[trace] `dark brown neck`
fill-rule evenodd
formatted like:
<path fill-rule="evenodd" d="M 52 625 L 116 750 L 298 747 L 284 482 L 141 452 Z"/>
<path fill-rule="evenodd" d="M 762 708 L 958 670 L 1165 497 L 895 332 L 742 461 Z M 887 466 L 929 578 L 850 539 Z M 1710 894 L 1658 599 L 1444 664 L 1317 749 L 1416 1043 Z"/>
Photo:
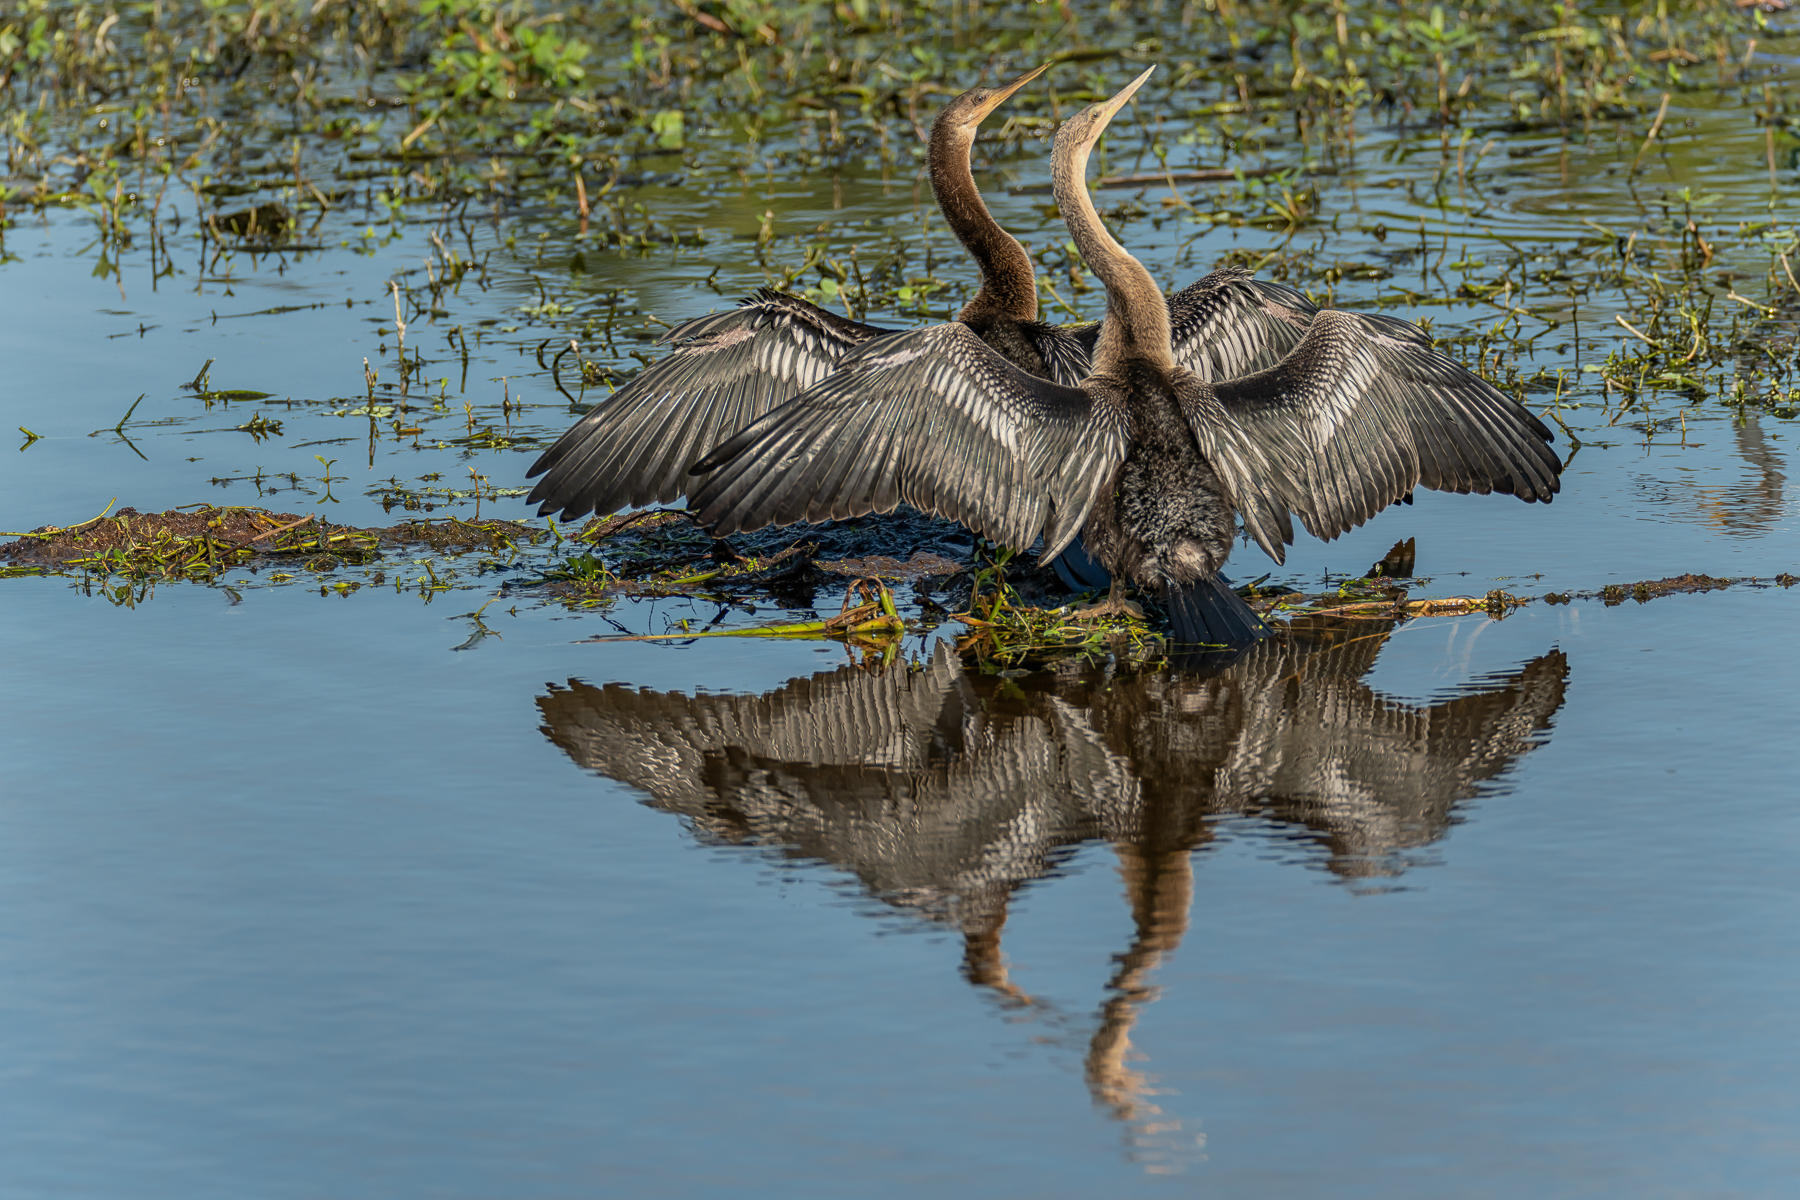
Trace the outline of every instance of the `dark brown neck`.
<path fill-rule="evenodd" d="M 1107 291 L 1107 314 L 1093 358 L 1095 372 L 1111 370 L 1128 357 L 1136 357 L 1165 369 L 1172 369 L 1171 336 L 1166 300 L 1148 271 L 1108 233 L 1091 200 L 1084 178 L 1092 142 L 1076 134 L 1066 138 L 1060 132 L 1052 152 L 1053 191 L 1060 211 L 1085 261 Z"/>
<path fill-rule="evenodd" d="M 1036 321 L 1038 308 L 1033 264 L 1023 246 L 996 223 L 975 185 L 969 159 L 974 133 L 973 129 L 940 123 L 933 128 L 929 153 L 930 178 L 935 197 L 950 227 L 979 266 L 981 285 L 961 315 L 1000 316 L 1022 321 Z"/>

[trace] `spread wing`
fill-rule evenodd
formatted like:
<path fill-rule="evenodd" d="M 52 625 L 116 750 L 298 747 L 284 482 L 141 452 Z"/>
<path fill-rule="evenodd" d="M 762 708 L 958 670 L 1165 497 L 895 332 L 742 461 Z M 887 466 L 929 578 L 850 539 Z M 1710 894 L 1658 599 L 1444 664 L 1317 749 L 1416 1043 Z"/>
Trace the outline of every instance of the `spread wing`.
<path fill-rule="evenodd" d="M 1028 327 L 1027 332 L 1049 370 L 1049 379 L 1068 386 L 1076 386 L 1090 374 L 1092 353 L 1097 340 L 1100 321 L 1069 325 Z"/>
<path fill-rule="evenodd" d="M 1229 379 L 1273 367 L 1300 343 L 1318 309 L 1302 293 L 1285 285 L 1255 279 L 1246 270 L 1222 267 L 1168 298 L 1173 357 L 1177 363 L 1204 380 Z M 1080 354 L 1081 371 L 1065 381 L 1047 349 L 1044 354 L 1058 382 L 1077 382 L 1084 377 L 1104 322 L 1050 327 L 1056 342 L 1066 345 L 1065 358 Z"/>
<path fill-rule="evenodd" d="M 1204 380 L 1233 379 L 1276 366 L 1300 343 L 1319 310 L 1297 290 L 1280 284 L 1258 280 L 1242 269 L 1221 268 L 1168 298 L 1174 360 Z"/>
<path fill-rule="evenodd" d="M 1181 393 L 1185 413 L 1201 447 L 1227 484 L 1252 537 L 1279 563 L 1293 534 L 1287 513 L 1298 515 L 1307 531 L 1327 541 L 1362 523 L 1418 486 L 1454 492 L 1509 493 L 1527 501 L 1549 501 L 1559 489 L 1560 460 L 1550 447 L 1551 432 L 1523 406 L 1436 350 L 1417 327 L 1389 318 L 1327 310 L 1317 313 L 1301 343 L 1275 367 L 1243 377 L 1213 382 L 1184 380 Z"/>
<path fill-rule="evenodd" d="M 877 338 L 848 356 L 828 378 L 708 454 L 693 470 L 710 473 L 692 490 L 691 502 L 702 522 L 723 533 L 791 522 L 836 519 L 892 510 L 899 502 L 961 523 L 1000 543 L 1025 550 L 1043 533 L 1046 557 L 1053 557 L 1076 535 L 1098 493 L 1126 454 L 1128 417 L 1119 396 L 1069 387 L 1027 374 L 990 349 L 966 326 L 954 323 Z"/>
<path fill-rule="evenodd" d="M 887 330 L 851 321 L 784 293 L 763 289 L 735 309 L 691 320 L 673 328 L 663 340 L 675 347 L 581 419 L 534 463 L 527 477 L 543 475 L 527 499 L 543 513 L 560 512 L 570 520 L 592 512 L 606 514 L 625 506 L 672 502 L 686 490 L 688 467 L 700 454 L 825 377 L 850 350 Z"/>

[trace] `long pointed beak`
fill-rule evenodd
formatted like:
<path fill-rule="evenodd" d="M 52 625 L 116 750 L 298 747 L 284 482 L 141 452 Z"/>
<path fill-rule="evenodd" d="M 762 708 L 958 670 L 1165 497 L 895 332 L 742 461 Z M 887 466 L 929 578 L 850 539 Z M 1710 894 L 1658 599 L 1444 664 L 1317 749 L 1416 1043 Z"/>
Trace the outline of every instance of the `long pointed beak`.
<path fill-rule="evenodd" d="M 1094 106 L 1095 122 L 1093 134 L 1096 139 L 1109 122 L 1141 86 L 1145 83 L 1156 68 L 1153 64 L 1137 77 L 1121 91 L 1108 100 Z"/>
<path fill-rule="evenodd" d="M 975 110 L 974 119 L 978 122 L 985 119 L 1001 104 L 1012 97 L 1015 93 L 1047 70 L 1054 63 L 1046 63 L 1000 87 Z"/>

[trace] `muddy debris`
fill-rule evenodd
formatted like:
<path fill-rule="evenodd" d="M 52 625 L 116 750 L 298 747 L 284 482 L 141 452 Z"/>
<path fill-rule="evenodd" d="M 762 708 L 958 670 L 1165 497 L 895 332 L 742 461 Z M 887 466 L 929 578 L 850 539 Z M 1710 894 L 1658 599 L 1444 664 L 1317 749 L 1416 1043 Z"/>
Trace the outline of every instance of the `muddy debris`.
<path fill-rule="evenodd" d="M 46 526 L 0 545 L 0 562 L 45 571 L 83 570 L 131 578 L 211 580 L 230 568 L 266 561 L 295 561 L 314 572 L 374 562 L 384 548 L 422 545 L 444 554 L 502 550 L 547 534 L 513 522 L 419 521 L 384 527 L 358 527 L 329 522 L 314 514 L 276 513 L 254 507 L 201 506 L 146 513 L 130 507 L 69 527 Z"/>
<path fill-rule="evenodd" d="M 1366 573 L 1366 577 L 1372 579 L 1391 579 L 1410 578 L 1415 574 L 1416 554 L 1416 539 L 1408 538 L 1396 543 L 1383 558 L 1372 565 Z"/>
<path fill-rule="evenodd" d="M 0 559 L 18 565 L 50 569 L 83 568 L 137 577 L 170 578 L 210 578 L 225 569 L 257 558 L 298 557 L 366 562 L 377 554 L 379 540 L 372 532 L 322 521 L 317 516 L 271 512 L 253 508 L 200 506 L 194 509 L 144 513 L 130 507 L 70 527 L 42 527 L 0 547 Z"/>
<path fill-rule="evenodd" d="M 454 555 L 480 551 L 502 551 L 512 549 L 522 543 L 535 543 L 549 537 L 546 530 L 517 522 L 499 520 L 475 521 L 451 518 L 440 520 L 410 520 L 393 526 L 373 527 L 364 531 L 378 537 L 384 546 L 422 545 L 441 554 Z"/>
<path fill-rule="evenodd" d="M 960 526 L 910 513 L 895 514 L 873 522 L 840 522 L 763 530 L 716 540 L 686 512 L 673 509 L 648 509 L 589 519 L 570 536 L 581 549 L 550 570 L 546 592 L 567 603 L 592 604 L 617 596 L 709 595 L 771 598 L 789 607 L 811 607 L 820 588 L 840 588 L 846 579 L 869 579 L 927 587 L 938 581 L 970 575 L 975 542 Z"/>
<path fill-rule="evenodd" d="M 968 571 L 971 566 L 965 561 L 955 561 L 940 554 L 919 551 L 903 561 L 884 555 L 874 555 L 833 560 L 821 560 L 815 564 L 820 570 L 853 578 L 873 578 L 891 582 L 907 582 L 952 576 Z"/>
<path fill-rule="evenodd" d="M 1601 590 L 1600 598 L 1608 607 L 1620 605 L 1629 598 L 1641 604 L 1666 595 L 1693 593 L 1727 589 L 1737 582 L 1749 582 L 1744 580 L 1732 580 L 1690 573 L 1651 581 L 1642 581 L 1627 585 L 1609 585 Z"/>

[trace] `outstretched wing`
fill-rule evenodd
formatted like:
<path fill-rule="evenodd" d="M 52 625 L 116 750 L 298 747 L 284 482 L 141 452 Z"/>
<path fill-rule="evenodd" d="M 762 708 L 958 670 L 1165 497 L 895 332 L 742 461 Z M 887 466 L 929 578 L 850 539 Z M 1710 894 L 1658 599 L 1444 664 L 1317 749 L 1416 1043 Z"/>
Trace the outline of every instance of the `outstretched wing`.
<path fill-rule="evenodd" d="M 1231 491 L 1252 537 L 1279 563 L 1293 534 L 1286 513 L 1297 514 L 1308 531 L 1327 541 L 1354 527 L 1419 486 L 1454 492 L 1506 492 L 1528 501 L 1549 501 L 1559 489 L 1560 461 L 1550 447 L 1551 432 L 1523 406 L 1438 351 L 1418 328 L 1394 319 L 1328 310 L 1317 313 L 1301 343 L 1275 367 L 1240 378 L 1213 382 L 1187 380 L 1181 388 L 1185 413 L 1200 445 Z"/>
<path fill-rule="evenodd" d="M 691 501 L 702 522 L 722 533 L 793 522 L 844 518 L 894 509 L 901 501 L 969 527 L 1002 544 L 1025 550 L 1043 533 L 1046 558 L 1055 556 L 1076 535 L 1100 489 L 1126 455 L 1128 420 L 1123 404 L 1110 393 L 1072 388 L 1033 376 L 1010 364 L 964 325 L 953 323 L 878 338 L 849 355 L 825 380 L 708 454 L 693 470 L 710 473 L 693 489 Z"/>
<path fill-rule="evenodd" d="M 1256 279 L 1240 268 L 1221 268 L 1167 298 L 1174 361 L 1204 380 L 1231 379 L 1275 366 L 1300 343 L 1318 309 L 1302 293 L 1285 285 Z M 1083 371 L 1068 382 L 1078 381 L 1085 373 L 1086 362 L 1095 350 L 1104 321 L 1054 327 L 1049 329 L 1065 358 L 1082 355 Z"/>
<path fill-rule="evenodd" d="M 1026 326 L 1026 331 L 1047 366 L 1050 380 L 1069 386 L 1076 386 L 1090 374 L 1092 354 L 1097 340 L 1101 322 L 1088 322 L 1079 324 Z"/>
<path fill-rule="evenodd" d="M 1285 285 L 1254 279 L 1246 270 L 1223 267 L 1168 298 L 1174 360 L 1207 381 L 1233 379 L 1277 366 L 1301 341 L 1319 310 L 1303 294 Z"/>
<path fill-rule="evenodd" d="M 570 520 L 591 512 L 606 514 L 624 506 L 672 502 L 686 490 L 688 467 L 701 453 L 822 379 L 852 349 L 887 330 L 851 321 L 784 293 L 763 289 L 734 309 L 676 325 L 662 340 L 675 347 L 576 423 L 534 463 L 527 476 L 543 475 L 527 499 L 543 513 L 560 512 Z"/>

